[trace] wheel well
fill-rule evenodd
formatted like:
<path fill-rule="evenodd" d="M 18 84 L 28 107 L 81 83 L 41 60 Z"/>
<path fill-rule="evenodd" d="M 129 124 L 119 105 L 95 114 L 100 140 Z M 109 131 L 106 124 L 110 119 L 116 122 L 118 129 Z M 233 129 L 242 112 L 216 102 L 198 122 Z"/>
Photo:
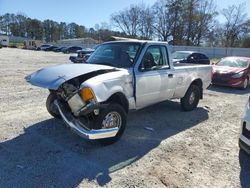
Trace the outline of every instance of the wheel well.
<path fill-rule="evenodd" d="M 201 79 L 197 79 L 193 81 L 190 86 L 193 85 L 195 85 L 199 87 L 200 89 L 200 99 L 203 99 L 203 84 Z"/>
<path fill-rule="evenodd" d="M 120 104 L 124 109 L 127 114 L 129 110 L 129 104 L 127 99 L 124 94 L 119 92 L 120 93 L 116 93 L 111 96 L 107 101 L 108 102 L 114 102 Z"/>

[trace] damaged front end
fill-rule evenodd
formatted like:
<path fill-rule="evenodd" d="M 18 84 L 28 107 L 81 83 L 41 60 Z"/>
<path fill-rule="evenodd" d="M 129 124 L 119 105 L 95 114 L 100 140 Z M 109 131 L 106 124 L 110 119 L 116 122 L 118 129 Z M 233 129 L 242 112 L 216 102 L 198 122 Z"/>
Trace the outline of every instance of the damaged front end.
<path fill-rule="evenodd" d="M 80 136 L 89 139 L 99 139 L 108 138 L 116 136 L 117 132 L 119 131 L 118 127 L 112 128 L 104 128 L 96 126 L 96 121 L 98 117 L 100 110 L 105 107 L 105 104 L 97 103 L 94 92 L 89 88 L 83 88 L 79 89 L 72 85 L 65 83 L 56 93 L 57 96 L 53 103 L 56 107 L 62 118 L 67 125 L 75 132 Z"/>
<path fill-rule="evenodd" d="M 115 137 L 119 130 L 119 128 L 117 127 L 113 128 L 101 129 L 91 129 L 87 126 L 82 123 L 83 122 L 76 118 L 69 113 L 63 106 L 60 102 L 56 100 L 55 103 L 60 113 L 60 114 L 67 125 L 75 132 L 80 136 L 89 139 L 101 139 L 106 138 Z"/>
<path fill-rule="evenodd" d="M 50 89 L 50 95 L 47 100 L 47 108 L 50 114 L 56 117 L 55 114 L 63 119 L 66 124 L 75 132 L 82 137 L 89 139 L 101 139 L 106 138 L 115 137 L 119 130 L 118 127 L 110 127 L 108 128 L 102 127 L 96 124 L 100 110 L 105 107 L 105 104 L 98 103 L 95 95 L 91 88 L 87 87 L 81 88 L 81 84 L 88 79 L 98 75 L 118 70 L 110 67 L 104 66 L 100 66 L 89 68 L 84 70 L 82 65 L 77 67 L 73 64 L 74 70 L 71 66 L 57 68 L 60 73 L 53 71 L 54 67 L 51 69 L 43 69 L 26 77 L 26 80 L 30 83 L 34 85 Z M 72 70 L 63 70 L 63 69 L 68 67 Z M 72 71 L 75 70 L 75 77 L 73 76 Z M 85 74 L 80 74 L 80 72 L 85 72 Z M 82 70 L 78 71 L 80 67 Z M 68 72 L 70 74 L 64 74 Z M 54 110 L 54 112 L 50 111 Z"/>

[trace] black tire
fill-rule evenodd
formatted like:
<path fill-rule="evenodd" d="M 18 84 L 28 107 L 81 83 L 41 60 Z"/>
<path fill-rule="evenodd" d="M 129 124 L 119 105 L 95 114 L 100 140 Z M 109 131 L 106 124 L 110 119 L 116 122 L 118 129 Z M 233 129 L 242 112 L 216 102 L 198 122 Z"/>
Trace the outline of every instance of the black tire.
<path fill-rule="evenodd" d="M 103 127 L 103 122 L 107 116 L 111 113 L 115 113 L 118 115 L 121 122 L 120 125 L 119 130 L 116 136 L 114 137 L 102 139 L 98 139 L 97 141 L 102 145 L 109 145 L 114 143 L 119 140 L 119 139 L 122 135 L 125 129 L 126 125 L 127 114 L 126 113 L 124 109 L 121 105 L 114 103 L 110 103 L 105 109 L 101 109 L 97 119 L 94 124 L 94 128 L 97 129 L 99 129 Z"/>
<path fill-rule="evenodd" d="M 201 95 L 200 87 L 199 87 L 196 85 L 191 85 L 187 91 L 184 97 L 182 98 L 181 99 L 181 106 L 184 111 L 191 111 L 197 108 Z M 192 100 L 191 98 L 192 96 Z"/>
<path fill-rule="evenodd" d="M 59 118 L 57 119 L 61 118 L 61 116 L 57 108 L 54 103 L 55 99 L 57 98 L 55 94 L 54 93 L 50 93 L 48 97 L 47 96 L 46 104 L 47 112 L 48 110 L 49 114 L 56 118 Z"/>

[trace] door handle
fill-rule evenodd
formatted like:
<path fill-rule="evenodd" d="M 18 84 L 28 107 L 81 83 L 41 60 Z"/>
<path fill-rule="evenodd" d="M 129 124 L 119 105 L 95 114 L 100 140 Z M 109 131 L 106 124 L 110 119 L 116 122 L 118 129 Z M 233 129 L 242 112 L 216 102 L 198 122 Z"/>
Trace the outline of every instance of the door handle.
<path fill-rule="evenodd" d="M 168 74 L 169 79 L 170 78 L 173 78 L 174 75 L 172 74 Z"/>

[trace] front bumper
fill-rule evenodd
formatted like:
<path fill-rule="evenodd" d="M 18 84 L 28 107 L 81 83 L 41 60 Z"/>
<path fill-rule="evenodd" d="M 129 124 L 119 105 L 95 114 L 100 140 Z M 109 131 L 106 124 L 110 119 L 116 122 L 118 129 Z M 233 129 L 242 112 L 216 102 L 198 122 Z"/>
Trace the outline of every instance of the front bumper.
<path fill-rule="evenodd" d="M 54 102 L 57 107 L 59 111 L 61 116 L 66 124 L 75 132 L 80 136 L 91 140 L 100 139 L 106 138 L 115 137 L 119 130 L 118 128 L 99 129 L 92 129 L 90 130 L 84 127 L 82 126 L 84 125 L 80 125 L 73 115 L 69 112 L 68 112 L 60 101 L 57 100 Z"/>
<path fill-rule="evenodd" d="M 232 87 L 239 88 L 243 87 L 244 82 L 244 78 L 243 77 L 239 78 L 224 77 L 222 76 L 214 76 L 212 79 L 212 83 L 216 85 L 227 86 Z"/>
<path fill-rule="evenodd" d="M 244 118 L 243 119 L 241 125 L 241 131 L 239 141 L 239 147 L 244 150 L 248 153 L 250 154 L 250 122 L 248 118 L 248 117 Z"/>
<path fill-rule="evenodd" d="M 250 155 L 250 146 L 245 143 L 245 142 L 240 139 L 239 140 L 239 147 Z"/>

